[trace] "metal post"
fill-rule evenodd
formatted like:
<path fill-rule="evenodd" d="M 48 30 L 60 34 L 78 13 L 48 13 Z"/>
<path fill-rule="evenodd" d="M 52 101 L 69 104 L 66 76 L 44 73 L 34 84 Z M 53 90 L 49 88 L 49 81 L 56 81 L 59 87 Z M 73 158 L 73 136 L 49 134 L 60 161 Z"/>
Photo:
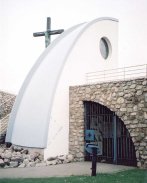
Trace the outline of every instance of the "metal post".
<path fill-rule="evenodd" d="M 50 37 L 46 31 L 45 33 L 45 47 L 47 48 L 50 43 Z"/>
<path fill-rule="evenodd" d="M 104 82 L 105 80 L 105 69 L 104 71 Z"/>
<path fill-rule="evenodd" d="M 97 158 L 97 149 L 96 148 L 92 148 L 92 169 L 91 167 L 92 171 L 91 176 L 96 176 L 96 172 Z"/>
<path fill-rule="evenodd" d="M 114 142 L 113 146 L 114 152 L 113 163 L 116 164 L 117 164 L 117 133 L 116 128 L 117 130 L 116 121 L 116 115 L 114 115 L 113 118 L 113 142 Z"/>
<path fill-rule="evenodd" d="M 48 46 L 50 43 L 50 36 L 48 32 L 45 32 L 45 47 L 49 47 Z M 51 18 L 49 17 L 47 17 L 47 28 L 46 26 L 47 31 L 50 31 L 51 29 Z"/>

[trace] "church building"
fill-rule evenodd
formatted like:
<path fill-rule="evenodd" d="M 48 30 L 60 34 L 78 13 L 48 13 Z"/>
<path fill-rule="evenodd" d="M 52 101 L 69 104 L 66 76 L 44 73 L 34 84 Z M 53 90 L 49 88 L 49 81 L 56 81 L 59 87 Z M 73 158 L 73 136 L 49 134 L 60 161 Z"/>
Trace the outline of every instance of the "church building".
<path fill-rule="evenodd" d="M 33 67 L 28 74 L 21 88 L 17 97 L 10 116 L 6 138 L 6 141 L 19 146 L 30 148 L 41 149 L 45 159 L 52 156 L 71 154 L 75 155 L 77 160 L 83 160 L 85 151 L 84 148 L 84 128 L 97 130 L 97 135 L 99 139 L 99 145 L 104 148 L 103 150 L 107 151 L 108 146 L 113 146 L 108 155 L 106 152 L 106 159 L 104 156 L 100 159 L 109 162 L 108 157 L 115 154 L 115 157 L 111 157 L 112 163 L 116 163 L 117 159 L 118 153 L 114 153 L 114 149 L 119 148 L 111 144 L 114 144 L 112 136 L 113 136 L 111 125 L 111 121 L 118 121 L 120 128 L 129 139 L 129 133 L 121 120 L 114 114 L 116 111 L 113 107 L 108 104 L 109 109 L 104 107 L 105 102 L 101 101 L 105 96 L 100 97 L 99 104 L 98 106 L 96 102 L 95 97 L 93 97 L 94 101 L 88 96 L 92 95 L 89 89 L 83 89 L 81 85 L 86 85 L 86 74 L 94 71 L 114 69 L 118 66 L 118 21 L 117 19 L 105 17 L 106 18 L 99 18 L 87 23 L 82 23 L 72 27 L 64 32 L 47 47 L 38 59 Z M 132 157 L 137 158 L 134 154 L 135 150 L 131 138 L 127 142 L 131 144 L 125 148 L 130 148 L 132 152 Z M 85 99 L 78 98 L 85 92 Z M 108 125 L 104 126 L 101 121 L 108 122 Z M 79 113 L 80 110 L 82 117 L 76 117 Z M 94 116 L 98 114 L 98 110 L 102 112 L 97 117 Z M 123 100 L 120 99 L 120 104 L 123 104 Z M 102 138 L 103 135 L 108 137 L 106 139 Z M 85 155 L 85 160 L 90 158 Z M 80 122 L 84 125 L 79 127 Z M 94 92 L 98 94 L 98 89 Z M 114 90 L 112 94 L 118 92 Z M 101 92 L 105 95 L 105 90 Z M 102 116 L 107 113 L 107 117 Z M 81 88 L 76 87 L 74 86 L 81 86 Z M 88 111 L 85 114 L 84 110 Z M 83 122 L 84 119 L 88 122 Z M 116 133 L 121 133 L 121 130 Z M 100 130 L 106 128 L 101 132 Z M 80 108 L 79 106 L 84 106 Z M 136 167 L 136 162 L 134 164 Z"/>

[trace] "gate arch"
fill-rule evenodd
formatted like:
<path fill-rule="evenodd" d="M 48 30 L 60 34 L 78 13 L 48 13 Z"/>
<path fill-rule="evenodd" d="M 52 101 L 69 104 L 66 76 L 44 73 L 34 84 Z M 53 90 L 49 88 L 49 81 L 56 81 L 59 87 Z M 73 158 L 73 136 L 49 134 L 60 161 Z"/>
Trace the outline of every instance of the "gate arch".
<path fill-rule="evenodd" d="M 105 106 L 95 102 L 89 101 L 84 101 L 84 118 L 85 130 L 88 129 L 94 129 L 96 133 L 96 142 L 97 140 L 100 147 L 101 145 L 102 151 L 102 155 L 97 157 L 98 161 L 103 162 L 119 164 L 133 166 L 137 166 L 137 162 L 136 158 L 135 147 L 129 132 L 124 123 L 115 113 Z M 91 159 L 90 155 L 85 152 L 84 156 L 85 160 L 91 160 Z"/>

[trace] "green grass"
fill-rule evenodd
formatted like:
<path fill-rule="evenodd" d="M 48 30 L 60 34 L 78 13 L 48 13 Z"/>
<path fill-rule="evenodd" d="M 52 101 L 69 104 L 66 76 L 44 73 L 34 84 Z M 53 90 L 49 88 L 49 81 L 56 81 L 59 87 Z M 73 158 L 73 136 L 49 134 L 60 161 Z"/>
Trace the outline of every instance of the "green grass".
<path fill-rule="evenodd" d="M 15 179 L 0 179 L 0 183 L 80 183 L 78 182 L 83 183 L 147 183 L 147 170 L 143 170 L 136 169 L 132 170 L 124 171 L 118 173 L 110 174 L 97 174 L 97 176 L 96 177 L 86 176 L 75 176 L 59 178 L 37 178 Z"/>

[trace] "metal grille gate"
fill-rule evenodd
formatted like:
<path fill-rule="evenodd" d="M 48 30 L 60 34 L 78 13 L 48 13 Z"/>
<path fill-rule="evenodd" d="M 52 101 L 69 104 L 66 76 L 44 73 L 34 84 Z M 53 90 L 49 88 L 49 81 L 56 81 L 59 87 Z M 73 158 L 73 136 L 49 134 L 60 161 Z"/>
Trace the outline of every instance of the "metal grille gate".
<path fill-rule="evenodd" d="M 101 146 L 102 150 L 102 154 L 101 156 L 97 156 L 97 160 L 101 162 L 105 162 L 110 163 L 119 164 L 132 166 L 136 166 L 137 164 L 135 150 L 135 148 L 129 133 L 127 129 L 122 120 L 117 117 L 114 112 L 111 111 L 106 107 L 94 102 L 89 102 L 85 101 L 84 104 L 84 114 L 85 130 L 88 129 L 94 129 L 96 133 L 96 142 L 97 140 L 99 146 Z M 91 160 L 91 156 L 87 153 L 85 151 L 85 160 Z"/>

